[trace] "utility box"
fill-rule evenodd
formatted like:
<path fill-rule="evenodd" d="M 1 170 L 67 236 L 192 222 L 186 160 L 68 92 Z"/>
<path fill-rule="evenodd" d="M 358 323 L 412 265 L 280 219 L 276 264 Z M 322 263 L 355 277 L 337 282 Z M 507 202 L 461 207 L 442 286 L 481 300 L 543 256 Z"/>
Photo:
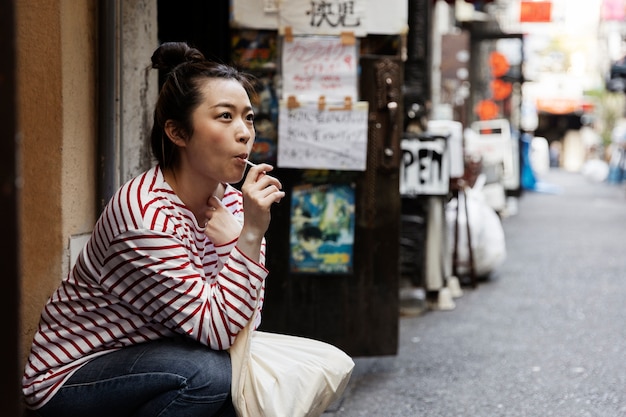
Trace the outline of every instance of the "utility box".
<path fill-rule="evenodd" d="M 520 187 L 520 154 L 518 140 L 517 138 L 512 137 L 510 123 L 505 119 L 477 121 L 472 123 L 471 128 L 475 135 L 470 135 L 466 137 L 466 150 L 468 154 L 477 154 L 482 157 L 483 169 L 487 170 L 494 167 L 501 168 L 500 181 L 506 191 L 513 192 L 517 192 Z"/>

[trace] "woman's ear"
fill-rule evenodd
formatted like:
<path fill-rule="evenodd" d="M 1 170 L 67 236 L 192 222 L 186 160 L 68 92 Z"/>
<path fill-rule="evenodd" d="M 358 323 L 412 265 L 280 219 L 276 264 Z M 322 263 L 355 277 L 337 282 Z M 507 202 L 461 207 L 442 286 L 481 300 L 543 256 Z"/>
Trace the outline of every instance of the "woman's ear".
<path fill-rule="evenodd" d="M 169 118 L 165 123 L 164 130 L 170 140 L 177 146 L 182 147 L 186 146 L 186 136 L 184 133 L 183 129 L 180 128 L 179 124 Z"/>

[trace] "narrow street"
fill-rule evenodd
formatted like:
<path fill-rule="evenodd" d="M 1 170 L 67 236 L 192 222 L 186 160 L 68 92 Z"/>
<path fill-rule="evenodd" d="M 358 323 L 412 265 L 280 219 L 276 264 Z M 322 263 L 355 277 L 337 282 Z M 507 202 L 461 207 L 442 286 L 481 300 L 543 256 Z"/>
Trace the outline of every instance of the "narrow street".
<path fill-rule="evenodd" d="M 580 174 L 552 170 L 542 181 L 559 190 L 553 193 L 525 192 L 519 201 L 519 214 L 503 219 L 507 242 L 507 261 L 476 289 L 464 288 L 464 295 L 456 300 L 456 309 L 449 311 L 429 311 L 417 317 L 401 317 L 400 322 L 400 347 L 397 356 L 357 358 L 354 374 L 342 401 L 323 415 L 346 417 L 366 416 L 491 417 L 509 416 L 513 417 L 576 416 L 613 417 L 626 416 L 626 191 L 624 186 L 590 182 Z"/>

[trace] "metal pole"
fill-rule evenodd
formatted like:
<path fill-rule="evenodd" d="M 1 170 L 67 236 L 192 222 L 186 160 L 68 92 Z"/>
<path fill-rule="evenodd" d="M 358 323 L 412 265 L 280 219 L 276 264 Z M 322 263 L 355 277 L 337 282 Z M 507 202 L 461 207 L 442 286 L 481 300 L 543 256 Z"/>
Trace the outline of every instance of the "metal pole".
<path fill-rule="evenodd" d="M 120 17 L 121 5 L 119 0 L 99 2 L 99 31 L 100 35 L 98 52 L 99 56 L 98 78 L 99 82 L 98 121 L 98 153 L 97 157 L 98 169 L 98 180 L 97 207 L 102 210 L 119 185 L 119 159 L 120 125 L 119 121 L 121 104 L 120 84 L 120 62 L 121 50 Z"/>

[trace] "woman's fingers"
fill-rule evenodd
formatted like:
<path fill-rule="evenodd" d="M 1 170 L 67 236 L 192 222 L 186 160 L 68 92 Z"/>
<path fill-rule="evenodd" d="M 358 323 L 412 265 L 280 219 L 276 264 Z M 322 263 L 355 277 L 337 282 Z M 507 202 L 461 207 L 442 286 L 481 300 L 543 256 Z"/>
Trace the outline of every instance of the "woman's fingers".
<path fill-rule="evenodd" d="M 278 179 L 272 176 L 266 174 L 274 168 L 268 164 L 260 164 L 250 169 L 247 177 L 242 186 L 242 191 L 244 194 L 244 202 L 246 197 L 251 198 L 257 198 L 265 200 L 270 199 L 269 204 L 280 201 L 284 195 L 282 191 L 282 185 Z M 266 203 L 268 202 L 263 202 L 259 201 L 259 203 Z"/>
<path fill-rule="evenodd" d="M 209 207 L 205 212 L 206 220 L 204 227 L 205 234 L 216 244 L 220 245 L 231 241 L 238 237 L 241 230 L 241 225 L 231 212 L 227 209 L 217 197 L 213 196 L 209 198 L 207 203 Z"/>

